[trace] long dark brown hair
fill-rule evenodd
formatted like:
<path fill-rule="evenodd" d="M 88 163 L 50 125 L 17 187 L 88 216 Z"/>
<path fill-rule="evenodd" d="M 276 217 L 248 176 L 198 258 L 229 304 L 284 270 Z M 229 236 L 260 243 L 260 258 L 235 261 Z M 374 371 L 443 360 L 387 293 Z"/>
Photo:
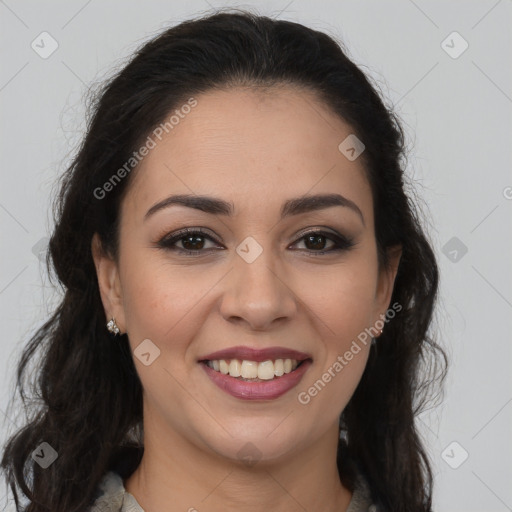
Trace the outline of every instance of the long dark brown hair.
<path fill-rule="evenodd" d="M 76 155 L 64 174 L 54 204 L 55 227 L 49 245 L 47 264 L 50 273 L 55 273 L 64 294 L 52 316 L 40 327 L 24 349 L 17 368 L 16 383 L 27 413 L 27 423 L 7 440 L 1 466 L 20 512 L 79 512 L 91 504 L 97 484 L 108 469 L 116 469 L 126 478 L 138 465 L 143 454 L 142 391 L 126 335 L 114 344 L 108 332 L 91 251 L 92 234 L 98 233 L 104 250 L 118 258 L 119 206 L 135 171 L 117 183 L 102 200 L 95 193 L 124 165 L 158 125 L 190 97 L 216 88 L 292 84 L 311 90 L 363 140 L 365 172 L 372 189 L 379 263 L 387 266 L 386 249 L 399 244 L 403 249 L 391 301 L 403 307 L 370 350 L 369 360 L 356 391 L 340 417 L 340 427 L 348 434 L 339 441 L 337 461 L 342 483 L 353 491 L 356 472 L 362 472 L 369 484 L 374 502 L 382 512 L 431 512 L 433 474 L 414 419 L 432 397 L 434 383 L 441 386 L 446 374 L 447 356 L 430 331 L 438 292 L 438 265 L 405 177 L 405 136 L 396 113 L 382 101 L 376 85 L 348 58 L 346 49 L 331 36 L 296 23 L 274 19 L 235 9 L 190 20 L 168 29 L 142 46 L 124 68 L 101 86 L 90 107 L 86 134 Z M 48 443 L 58 454 L 57 460 L 44 470 L 31 455 L 42 442 Z M 25 379 L 31 360 L 37 369 L 31 387 L 35 399 L 26 403 Z M 17 488 L 22 492 L 26 505 L 19 499 Z"/>

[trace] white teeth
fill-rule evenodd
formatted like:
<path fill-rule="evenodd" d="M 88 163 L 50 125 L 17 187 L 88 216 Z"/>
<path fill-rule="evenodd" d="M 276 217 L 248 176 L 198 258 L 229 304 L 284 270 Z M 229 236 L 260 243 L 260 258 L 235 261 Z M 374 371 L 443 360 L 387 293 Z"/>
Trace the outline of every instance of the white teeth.
<path fill-rule="evenodd" d="M 241 363 L 238 360 L 234 359 L 230 361 L 229 368 L 229 372 L 230 376 L 237 377 L 241 375 L 241 371 L 242 367 Z"/>
<path fill-rule="evenodd" d="M 241 376 L 244 378 L 248 379 L 257 378 L 258 376 L 258 363 L 253 361 L 251 361 L 243 360 L 241 366 Z"/>
<path fill-rule="evenodd" d="M 279 359 L 275 361 L 274 366 L 274 372 L 275 376 L 282 376 L 284 373 L 284 364 L 282 359 Z"/>
<path fill-rule="evenodd" d="M 257 375 L 260 380 L 269 380 L 274 378 L 274 363 L 270 360 L 262 362 L 258 363 Z"/>
<path fill-rule="evenodd" d="M 221 373 L 224 374 L 228 374 L 229 370 L 228 364 L 227 364 L 225 360 L 220 360 L 219 363 L 219 368 Z"/>
<path fill-rule="evenodd" d="M 280 377 L 296 369 L 299 364 L 298 360 L 290 359 L 278 359 L 274 361 L 268 360 L 261 362 L 246 360 L 241 361 L 237 359 L 227 360 L 216 360 L 208 361 L 207 364 L 210 368 L 223 374 L 244 379 L 272 380 L 275 377 Z"/>

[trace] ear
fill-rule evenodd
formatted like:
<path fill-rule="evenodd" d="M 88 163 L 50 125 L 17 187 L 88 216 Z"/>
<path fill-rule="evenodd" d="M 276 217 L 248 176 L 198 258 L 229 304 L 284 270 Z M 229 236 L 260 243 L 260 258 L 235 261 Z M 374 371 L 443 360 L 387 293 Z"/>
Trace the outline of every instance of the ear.
<path fill-rule="evenodd" d="M 92 236 L 91 248 L 92 254 L 96 269 L 100 293 L 107 321 L 114 317 L 121 333 L 126 333 L 126 327 L 121 286 L 118 267 L 113 258 L 104 251 L 98 234 L 96 233 Z"/>
<path fill-rule="evenodd" d="M 379 319 L 381 314 L 385 314 L 389 307 L 400 260 L 402 253 L 402 245 L 397 245 L 387 249 L 388 261 L 388 265 L 384 266 L 384 265 L 379 269 L 379 273 L 375 300 L 374 323 Z"/>

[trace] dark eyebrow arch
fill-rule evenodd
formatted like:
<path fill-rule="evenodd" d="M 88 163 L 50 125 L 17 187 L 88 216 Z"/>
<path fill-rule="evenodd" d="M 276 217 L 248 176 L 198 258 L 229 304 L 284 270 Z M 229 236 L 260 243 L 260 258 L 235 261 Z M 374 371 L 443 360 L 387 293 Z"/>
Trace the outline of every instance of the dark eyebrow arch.
<path fill-rule="evenodd" d="M 286 200 L 282 206 L 280 216 L 281 220 L 287 217 L 304 213 L 323 209 L 338 206 L 346 207 L 358 214 L 362 221 L 363 225 L 365 225 L 364 217 L 359 207 L 352 201 L 339 194 L 321 194 L 305 196 Z M 173 195 L 157 203 L 150 208 L 145 215 L 144 220 L 147 219 L 158 211 L 173 205 L 179 205 L 199 210 L 209 214 L 232 216 L 235 210 L 233 203 L 215 197 L 186 194 Z"/>

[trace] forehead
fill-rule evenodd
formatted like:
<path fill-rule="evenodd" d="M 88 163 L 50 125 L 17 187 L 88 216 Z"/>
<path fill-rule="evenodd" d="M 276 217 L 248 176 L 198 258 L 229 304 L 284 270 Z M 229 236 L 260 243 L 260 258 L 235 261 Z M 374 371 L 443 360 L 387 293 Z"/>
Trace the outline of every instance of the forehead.
<path fill-rule="evenodd" d="M 255 88 L 236 88 L 210 91 L 194 97 L 197 103 L 193 108 L 183 110 L 179 116 L 175 116 L 173 125 L 158 138 L 151 134 L 155 144 L 136 169 L 123 206 L 139 215 L 153 204 L 169 195 L 179 193 L 212 195 L 235 203 L 235 213 L 260 209 L 262 213 L 279 209 L 284 199 L 309 194 L 337 192 L 357 203 L 367 218 L 373 216 L 371 193 L 361 158 L 350 162 L 338 149 L 339 144 L 352 133 L 351 127 L 321 103 L 312 92 L 285 86 L 261 89 Z"/>

